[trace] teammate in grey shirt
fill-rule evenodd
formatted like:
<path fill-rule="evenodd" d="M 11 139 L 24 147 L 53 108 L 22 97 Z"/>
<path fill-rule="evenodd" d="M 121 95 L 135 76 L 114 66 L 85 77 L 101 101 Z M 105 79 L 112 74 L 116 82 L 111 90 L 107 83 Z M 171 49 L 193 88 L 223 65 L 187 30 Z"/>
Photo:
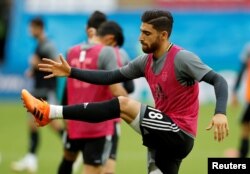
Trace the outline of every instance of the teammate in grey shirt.
<path fill-rule="evenodd" d="M 47 100 L 52 103 L 57 104 L 56 93 L 56 79 L 44 80 L 43 76 L 47 74 L 38 70 L 37 64 L 40 63 L 43 57 L 55 58 L 57 54 L 55 47 L 49 40 L 45 35 L 44 28 L 44 23 L 42 19 L 38 18 L 33 18 L 30 23 L 30 32 L 32 36 L 36 39 L 38 43 L 30 62 L 31 65 L 29 70 L 25 73 L 34 80 L 33 92 L 32 90 L 33 95 L 41 99 Z M 32 117 L 30 117 L 28 121 L 29 133 L 29 143 L 28 152 L 25 157 L 18 161 L 12 164 L 12 169 L 16 171 L 23 171 L 27 170 L 31 172 L 37 172 L 37 158 L 36 154 L 40 143 L 39 132 L 36 126 Z M 61 136 L 63 131 L 62 124 L 60 124 L 60 121 L 53 121 L 51 124 L 53 130 L 57 132 Z"/>
<path fill-rule="evenodd" d="M 38 100 L 32 96 L 25 90 L 22 91 L 22 97 L 25 105 L 29 112 L 34 113 L 37 123 L 42 126 L 46 125 L 50 120 L 57 119 L 69 119 L 86 121 L 91 122 L 98 122 L 119 117 L 118 115 L 140 133 L 143 139 L 143 144 L 152 150 L 151 155 L 155 161 L 155 166 L 149 168 L 149 172 L 154 172 L 158 169 L 165 174 L 177 174 L 182 160 L 191 152 L 194 142 L 194 138 L 197 131 L 197 124 L 199 104 L 198 99 L 198 82 L 203 81 L 209 83 L 214 87 L 216 98 L 216 105 L 214 115 L 207 129 L 209 130 L 214 128 L 214 139 L 220 142 L 228 135 L 228 124 L 226 114 L 226 109 L 228 93 L 227 84 L 223 77 L 216 73 L 210 68 L 202 63 L 199 58 L 192 53 L 186 51 L 171 43 L 169 39 L 172 30 L 173 20 L 172 14 L 168 11 L 157 10 L 153 11 L 149 10 L 142 15 L 141 33 L 139 39 L 141 43 L 143 51 L 148 54 L 137 58 L 126 66 L 114 71 L 90 71 L 71 68 L 61 56 L 60 63 L 45 59 L 45 63 L 39 65 L 40 70 L 52 73 L 44 78 L 51 78 L 55 76 L 65 76 L 96 84 L 110 84 L 140 77 L 145 77 L 149 83 L 155 102 L 155 107 L 147 106 L 135 100 L 125 97 L 121 97 L 108 101 L 96 103 L 87 103 L 71 106 L 54 106 Z M 33 111 L 38 110 L 43 113 L 43 118 L 39 120 L 40 116 Z M 98 117 L 94 115 L 103 115 L 103 117 Z M 49 114 L 45 111 L 50 109 Z"/>

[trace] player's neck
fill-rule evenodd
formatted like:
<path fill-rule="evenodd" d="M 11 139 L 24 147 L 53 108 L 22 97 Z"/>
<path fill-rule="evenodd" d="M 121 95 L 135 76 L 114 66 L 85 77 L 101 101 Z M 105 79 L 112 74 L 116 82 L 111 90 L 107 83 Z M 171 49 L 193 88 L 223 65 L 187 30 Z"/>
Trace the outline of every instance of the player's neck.
<path fill-rule="evenodd" d="M 168 42 L 164 42 L 164 44 L 163 44 L 153 53 L 154 57 L 154 58 L 158 59 L 159 58 L 164 54 L 169 51 L 170 48 L 172 44 L 171 42 L 167 41 Z"/>
<path fill-rule="evenodd" d="M 45 34 L 40 34 L 42 35 L 39 35 L 37 39 L 38 39 L 38 43 L 39 41 L 40 43 L 44 41 L 45 40 L 46 40 Z"/>
<path fill-rule="evenodd" d="M 96 36 L 94 36 L 88 39 L 89 44 L 90 43 L 95 44 L 99 44 L 100 43 L 100 39 Z"/>

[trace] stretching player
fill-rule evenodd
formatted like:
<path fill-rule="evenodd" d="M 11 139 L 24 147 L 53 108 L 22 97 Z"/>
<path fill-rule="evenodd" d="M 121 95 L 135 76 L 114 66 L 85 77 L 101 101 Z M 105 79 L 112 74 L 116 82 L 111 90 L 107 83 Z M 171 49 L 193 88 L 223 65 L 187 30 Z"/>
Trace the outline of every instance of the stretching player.
<path fill-rule="evenodd" d="M 75 68 L 71 68 L 65 60 L 61 57 L 59 63 L 48 59 L 44 59 L 45 63 L 38 66 L 40 70 L 52 73 L 44 78 L 51 78 L 57 76 L 65 76 L 78 79 L 89 83 L 100 84 L 100 85 L 116 83 L 141 77 L 145 77 L 151 89 L 155 103 L 155 108 L 150 106 L 145 105 L 135 100 L 122 96 L 107 101 L 91 103 L 87 102 L 76 105 L 64 106 L 60 106 L 50 105 L 33 97 L 27 90 L 22 90 L 22 98 L 25 106 L 34 116 L 37 122 L 40 126 L 44 126 L 54 119 L 68 119 L 85 121 L 94 123 L 116 118 L 120 116 L 123 119 L 133 128 L 142 135 L 143 144 L 151 149 L 150 152 L 155 161 L 156 166 L 165 174 L 177 174 L 182 160 L 189 154 L 193 147 L 194 141 L 197 131 L 197 124 L 199 105 L 198 97 L 199 91 L 198 82 L 204 81 L 214 87 L 216 98 L 216 105 L 214 115 L 207 129 L 209 130 L 214 128 L 214 139 L 220 142 L 228 135 L 228 124 L 226 115 L 226 109 L 228 94 L 228 87 L 224 78 L 215 72 L 201 61 L 195 54 L 180 47 L 170 42 L 170 38 L 173 22 L 172 14 L 168 11 L 156 10 L 145 11 L 142 16 L 141 33 L 139 39 L 141 43 L 143 51 L 148 54 L 138 57 L 127 65 L 119 69 L 110 71 L 104 71 L 82 70 Z"/>

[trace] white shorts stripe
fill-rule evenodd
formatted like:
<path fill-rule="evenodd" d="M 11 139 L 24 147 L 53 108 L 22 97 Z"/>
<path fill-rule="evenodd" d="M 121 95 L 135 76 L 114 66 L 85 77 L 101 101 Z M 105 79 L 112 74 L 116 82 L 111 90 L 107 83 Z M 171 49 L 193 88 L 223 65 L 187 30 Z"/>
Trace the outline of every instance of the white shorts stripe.
<path fill-rule="evenodd" d="M 174 129 L 178 129 L 178 126 L 174 125 L 176 124 L 169 125 L 165 125 L 157 123 L 159 124 L 148 122 L 147 122 L 143 120 L 142 123 L 145 124 L 157 127 L 160 127 Z"/>
<path fill-rule="evenodd" d="M 176 124 L 175 123 L 167 122 L 156 120 L 145 118 L 143 118 L 143 121 L 152 122 L 159 123 L 167 125 L 171 125 L 176 126 Z"/>
<path fill-rule="evenodd" d="M 142 123 L 141 126 L 153 129 L 158 130 L 168 131 L 177 132 L 181 129 L 177 128 L 179 129 L 173 129 L 161 128 L 147 125 Z"/>

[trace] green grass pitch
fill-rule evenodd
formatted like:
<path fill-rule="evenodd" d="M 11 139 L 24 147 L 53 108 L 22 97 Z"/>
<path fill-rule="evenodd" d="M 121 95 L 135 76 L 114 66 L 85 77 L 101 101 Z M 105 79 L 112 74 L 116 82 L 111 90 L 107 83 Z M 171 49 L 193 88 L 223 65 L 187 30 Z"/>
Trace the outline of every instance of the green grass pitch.
<path fill-rule="evenodd" d="M 182 174 L 192 173 L 207 174 L 207 157 L 223 157 L 224 150 L 228 148 L 234 148 L 238 146 L 239 124 L 239 116 L 241 112 L 241 107 L 235 108 L 228 108 L 228 115 L 230 126 L 230 133 L 229 138 L 220 143 L 213 141 L 213 132 L 207 132 L 205 129 L 211 119 L 214 109 L 214 105 L 212 104 L 201 106 L 199 117 L 198 133 L 193 150 L 188 157 L 184 159 L 179 173 Z M 11 162 L 21 158 L 27 151 L 28 138 L 27 115 L 25 110 L 22 106 L 21 102 L 6 102 L 2 101 L 0 104 L 0 174 L 15 174 L 10 168 Z M 146 174 L 146 148 L 142 144 L 141 137 L 130 128 L 123 122 L 122 125 L 122 132 L 119 149 L 117 167 L 117 174 Z M 52 131 L 50 127 L 40 128 L 41 137 L 41 143 L 39 147 L 38 157 L 39 163 L 39 169 L 38 174 L 57 174 L 57 169 L 61 159 L 63 149 L 61 141 L 56 134 Z M 81 174 L 80 170 L 77 174 Z"/>

